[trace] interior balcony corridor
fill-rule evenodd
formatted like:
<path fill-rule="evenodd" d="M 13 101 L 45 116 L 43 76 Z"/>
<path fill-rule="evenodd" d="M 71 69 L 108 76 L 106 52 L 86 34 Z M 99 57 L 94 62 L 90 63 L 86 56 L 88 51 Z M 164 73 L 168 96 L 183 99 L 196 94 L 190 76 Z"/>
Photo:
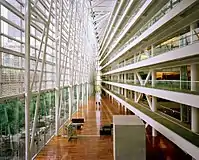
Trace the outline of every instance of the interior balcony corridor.
<path fill-rule="evenodd" d="M 102 104 L 100 108 L 96 107 L 95 101 L 92 96 L 89 101 L 88 105 L 81 106 L 77 112 L 72 117 L 84 117 L 85 121 L 83 128 L 80 130 L 78 130 L 78 138 L 68 141 L 66 134 L 65 125 L 61 128 L 59 132 L 59 136 L 54 136 L 47 144 L 38 154 L 35 159 L 38 160 L 96 160 L 100 159 L 105 160 L 113 160 L 113 141 L 112 136 L 100 136 L 99 131 L 101 125 L 112 123 L 112 119 L 113 115 L 122 114 L 133 114 L 129 109 L 125 111 L 124 107 L 119 105 L 115 100 L 111 100 L 107 97 L 102 97 Z M 156 138 L 152 137 L 151 128 L 148 124 L 146 131 L 146 150 L 147 160 L 177 160 L 175 159 L 191 160 L 191 157 L 180 149 L 177 146 L 160 134 Z"/>

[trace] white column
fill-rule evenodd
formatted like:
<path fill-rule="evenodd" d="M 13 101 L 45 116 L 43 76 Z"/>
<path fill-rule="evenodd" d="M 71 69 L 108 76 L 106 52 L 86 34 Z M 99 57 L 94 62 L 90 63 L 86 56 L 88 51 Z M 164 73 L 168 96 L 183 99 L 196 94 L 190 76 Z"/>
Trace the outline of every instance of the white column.
<path fill-rule="evenodd" d="M 190 38 L 191 44 L 194 42 L 194 29 L 198 28 L 197 27 L 197 23 L 192 23 L 190 26 L 191 40 Z"/>
<path fill-rule="evenodd" d="M 118 87 L 118 94 L 120 94 L 120 87 Z M 118 83 L 119 81 L 119 73 L 118 75 Z"/>
<path fill-rule="evenodd" d="M 84 104 L 84 84 L 82 82 L 82 108 Z"/>
<path fill-rule="evenodd" d="M 155 112 L 157 111 L 157 98 L 153 96 L 152 97 L 152 111 Z M 152 135 L 153 137 L 157 136 L 157 132 L 155 128 L 152 127 Z"/>
<path fill-rule="evenodd" d="M 152 77 L 152 87 L 155 87 L 156 79 L 156 71 L 154 70 L 153 69 L 151 73 Z"/>
<path fill-rule="evenodd" d="M 185 66 L 181 66 L 180 69 L 180 89 L 188 89 L 188 83 L 185 81 L 188 81 L 188 73 L 186 64 Z M 189 116 L 188 107 L 186 105 L 182 104 L 180 104 L 180 118 L 182 122 L 188 122 L 189 119 L 187 118 L 189 117 L 188 114 Z"/>
<path fill-rule="evenodd" d="M 86 94 L 86 102 L 88 107 L 88 99 L 89 101 L 88 92 L 89 91 L 88 88 L 89 88 L 88 85 L 89 85 L 87 81 L 86 86 L 86 91 L 87 89 Z"/>
<path fill-rule="evenodd" d="M 127 98 L 127 91 L 128 90 L 124 89 L 124 97 Z M 124 106 L 125 114 L 127 114 L 127 109 L 125 105 Z"/>
<path fill-rule="evenodd" d="M 154 45 L 151 45 L 151 57 L 155 56 L 154 55 Z"/>
<path fill-rule="evenodd" d="M 134 73 L 134 82 L 135 86 L 137 82 L 137 77 L 135 71 Z M 134 91 L 134 102 L 138 101 L 137 100 L 137 92 Z"/>
<path fill-rule="evenodd" d="M 157 111 L 157 97 L 152 96 L 152 111 L 155 112 Z M 151 73 L 152 75 L 152 87 L 155 87 L 156 75 L 156 73 L 153 69 Z M 152 135 L 153 137 L 157 136 L 157 130 L 156 132 L 155 128 L 152 127 Z"/>
<path fill-rule="evenodd" d="M 191 67 L 191 91 L 199 91 L 199 64 L 192 64 Z M 199 130 L 199 109 L 195 107 L 192 107 L 191 110 L 191 129 L 193 132 L 197 132 L 198 134 Z"/>
<path fill-rule="evenodd" d="M 118 83 L 120 80 L 120 74 L 118 74 Z M 120 87 L 118 87 L 118 94 L 120 94 Z M 118 102 L 118 107 L 120 107 L 120 102 Z"/>
<path fill-rule="evenodd" d="M 26 0 L 25 3 L 25 38 L 25 159 L 28 160 L 31 158 L 30 147 L 30 118 L 29 114 L 30 102 L 30 94 L 31 96 L 30 89 L 30 28 L 31 10 L 31 2 L 28 0 Z"/>
<path fill-rule="evenodd" d="M 72 97 L 73 99 L 72 92 L 72 87 L 68 87 L 69 99 L 68 101 L 69 105 L 69 120 L 71 120 L 72 116 Z"/>
<path fill-rule="evenodd" d="M 76 106 L 77 104 L 77 113 L 79 109 L 79 85 L 76 85 L 76 89 L 77 101 Z"/>

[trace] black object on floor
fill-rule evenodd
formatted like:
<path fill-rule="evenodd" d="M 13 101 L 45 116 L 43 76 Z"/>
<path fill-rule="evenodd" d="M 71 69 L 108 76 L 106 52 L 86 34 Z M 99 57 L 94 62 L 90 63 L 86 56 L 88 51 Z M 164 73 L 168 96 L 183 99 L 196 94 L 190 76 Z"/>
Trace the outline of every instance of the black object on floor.
<path fill-rule="evenodd" d="M 72 123 L 84 123 L 84 118 L 72 118 Z"/>
<path fill-rule="evenodd" d="M 113 125 L 111 124 L 107 124 L 109 125 L 105 125 L 100 128 L 100 135 L 112 135 L 112 131 Z"/>

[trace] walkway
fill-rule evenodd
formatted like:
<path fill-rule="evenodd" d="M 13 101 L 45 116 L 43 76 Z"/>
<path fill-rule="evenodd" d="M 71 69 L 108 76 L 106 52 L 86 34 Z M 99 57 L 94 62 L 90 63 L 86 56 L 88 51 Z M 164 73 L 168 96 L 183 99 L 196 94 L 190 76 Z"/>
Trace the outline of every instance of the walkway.
<path fill-rule="evenodd" d="M 112 121 L 112 116 L 116 114 L 124 114 L 125 112 L 122 106 L 119 107 L 115 101 L 112 104 L 107 98 L 103 98 L 101 110 L 96 110 L 94 99 L 90 98 L 89 105 L 79 109 L 79 111 L 73 117 L 85 117 L 85 123 L 83 129 L 77 134 L 82 135 L 77 139 L 71 140 L 70 142 L 63 136 L 66 132 L 62 128 L 60 132 L 61 136 L 53 137 L 51 141 L 43 148 L 36 158 L 38 160 L 100 160 L 113 160 L 113 146 L 112 137 L 108 136 L 100 136 L 99 133 L 100 126 L 104 124 L 111 123 Z M 167 140 L 167 139 L 160 135 L 155 139 L 152 138 L 151 133 L 151 128 L 147 126 L 147 160 L 153 159 L 154 160 L 173 160 L 180 159 L 187 160 L 192 159 L 183 152 L 171 142 Z M 128 111 L 127 114 L 134 114 L 130 111 Z"/>

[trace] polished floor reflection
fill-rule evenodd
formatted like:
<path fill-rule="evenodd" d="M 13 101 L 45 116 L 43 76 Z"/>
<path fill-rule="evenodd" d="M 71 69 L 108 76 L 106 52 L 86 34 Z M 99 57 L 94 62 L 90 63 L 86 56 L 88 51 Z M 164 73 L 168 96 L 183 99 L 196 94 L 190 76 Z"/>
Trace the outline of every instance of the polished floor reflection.
<path fill-rule="evenodd" d="M 118 114 L 133 114 L 132 112 L 124 109 L 124 107 L 120 106 L 114 101 L 111 102 L 108 98 L 103 98 L 101 107 L 95 105 L 94 99 L 91 98 L 88 106 L 81 107 L 77 113 L 72 116 L 77 117 L 85 117 L 85 123 L 82 129 L 78 133 L 78 138 L 74 139 L 69 142 L 65 136 L 66 132 L 63 127 L 60 131 L 60 136 L 56 137 L 53 137 L 51 141 L 43 148 L 36 158 L 38 160 L 99 160 L 97 159 L 106 160 L 113 160 L 113 146 L 112 137 L 108 136 L 100 136 L 99 133 L 100 126 L 112 122 L 112 116 Z M 147 135 L 147 160 L 188 160 L 192 158 L 186 154 L 175 145 L 160 134 L 154 139 L 151 135 L 151 129 L 149 125 L 146 130 Z"/>

